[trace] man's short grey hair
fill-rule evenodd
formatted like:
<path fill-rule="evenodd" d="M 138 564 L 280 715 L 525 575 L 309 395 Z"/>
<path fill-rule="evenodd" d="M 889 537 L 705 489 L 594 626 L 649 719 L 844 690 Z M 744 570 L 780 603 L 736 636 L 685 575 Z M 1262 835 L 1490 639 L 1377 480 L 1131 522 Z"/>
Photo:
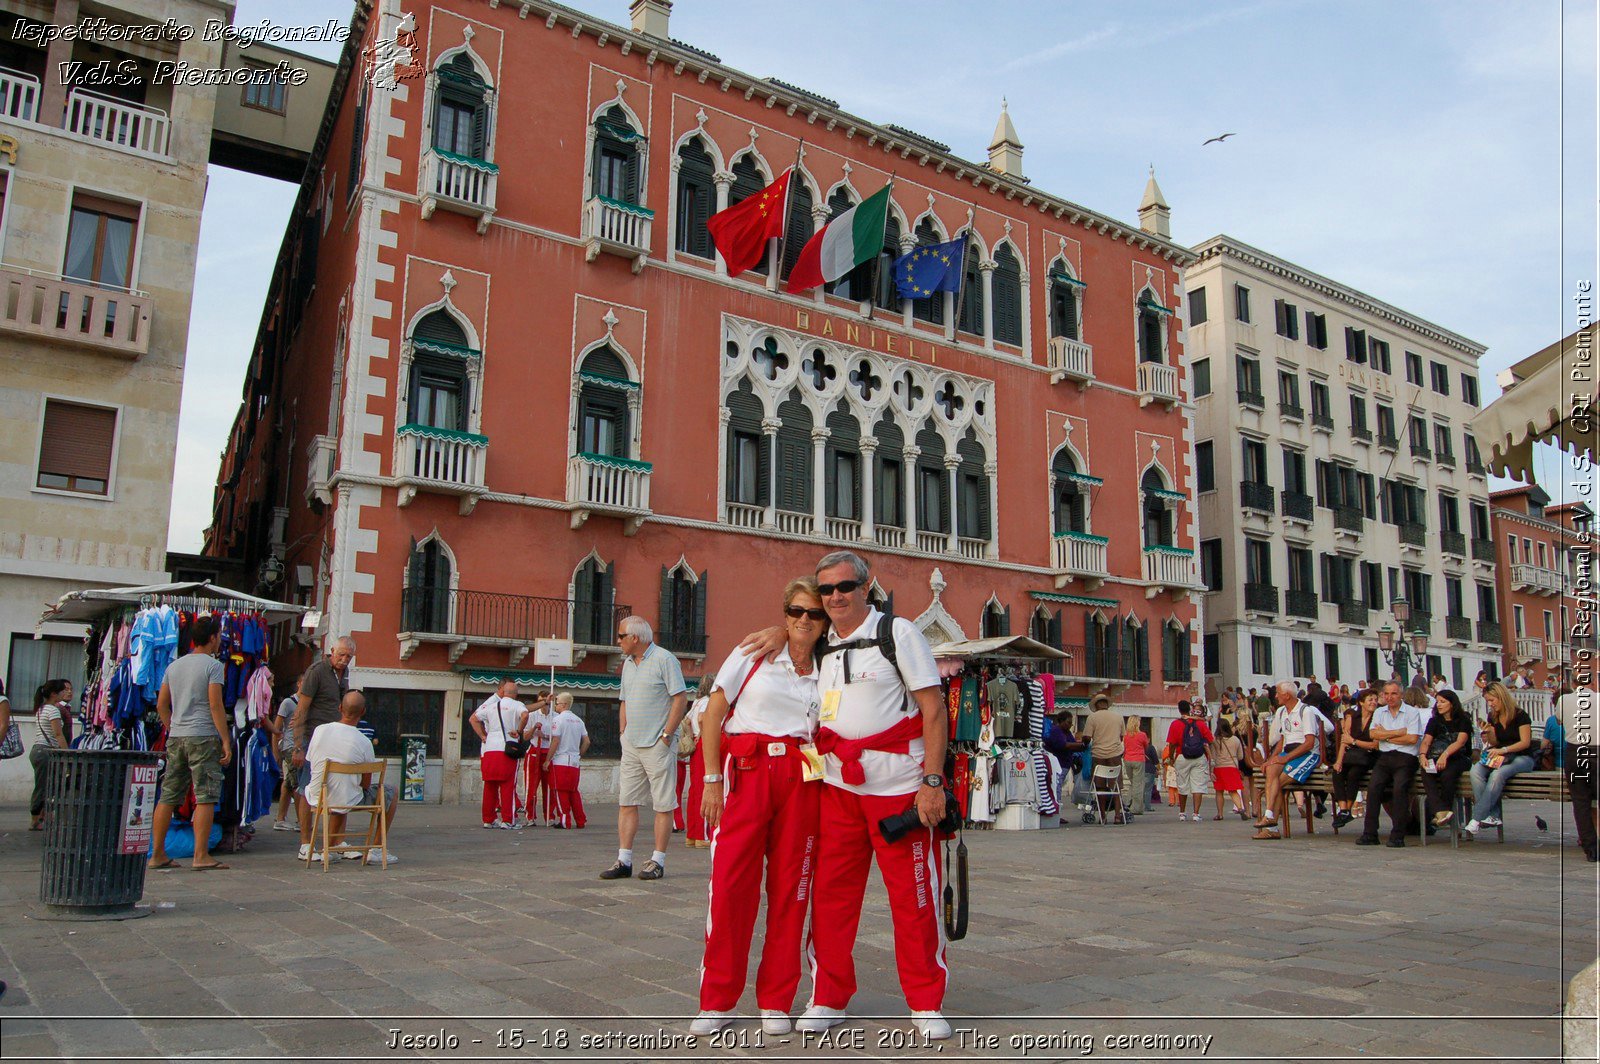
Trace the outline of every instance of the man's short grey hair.
<path fill-rule="evenodd" d="M 556 694 L 553 701 L 556 706 L 565 707 L 570 707 L 573 702 L 573 695 L 567 691 Z"/>
<path fill-rule="evenodd" d="M 849 564 L 853 570 L 854 578 L 858 581 L 864 583 L 870 579 L 870 569 L 867 562 L 854 552 L 847 550 L 840 550 L 825 555 L 818 561 L 815 572 L 819 574 L 826 569 L 843 564 Z"/>
<path fill-rule="evenodd" d="M 1281 681 L 1275 685 L 1275 690 L 1279 692 L 1286 692 L 1297 697 L 1299 696 L 1295 684 L 1290 681 Z"/>
<path fill-rule="evenodd" d="M 357 647 L 356 642 L 351 635 L 342 635 L 332 640 L 329 645 L 329 653 L 343 646 L 353 655 L 357 652 Z"/>
<path fill-rule="evenodd" d="M 621 630 L 638 638 L 645 643 L 653 642 L 653 630 L 648 621 L 636 615 L 627 617 L 620 622 Z"/>

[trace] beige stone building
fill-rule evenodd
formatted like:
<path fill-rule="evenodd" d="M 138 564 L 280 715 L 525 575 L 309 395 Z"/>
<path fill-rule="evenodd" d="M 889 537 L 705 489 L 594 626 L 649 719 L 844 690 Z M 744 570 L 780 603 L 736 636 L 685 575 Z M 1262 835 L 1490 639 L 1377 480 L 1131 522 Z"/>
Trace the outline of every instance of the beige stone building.
<path fill-rule="evenodd" d="M 159 83 L 163 61 L 202 69 L 220 66 L 223 44 L 201 32 L 208 19 L 232 20 L 230 0 L 0 0 L 0 358 L 0 660 L 19 709 L 44 675 L 82 676 L 81 630 L 67 625 L 34 630 L 44 604 L 73 589 L 162 581 L 192 291 L 217 88 Z"/>

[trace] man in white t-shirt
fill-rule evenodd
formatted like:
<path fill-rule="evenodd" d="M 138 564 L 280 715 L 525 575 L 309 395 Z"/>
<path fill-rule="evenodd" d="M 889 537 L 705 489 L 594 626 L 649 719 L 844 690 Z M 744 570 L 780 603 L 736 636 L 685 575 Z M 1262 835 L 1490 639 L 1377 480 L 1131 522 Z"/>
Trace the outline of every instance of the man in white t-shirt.
<path fill-rule="evenodd" d="M 468 721 L 480 740 L 480 771 L 483 782 L 482 803 L 482 822 L 484 827 L 508 829 L 521 825 L 517 812 L 516 785 L 520 759 L 511 758 L 505 752 L 508 739 L 520 741 L 525 728 L 527 708 L 517 697 L 517 685 L 515 679 L 501 679 L 496 690 L 473 713 Z"/>
<path fill-rule="evenodd" d="M 542 797 L 544 822 L 551 822 L 551 793 L 550 781 L 543 768 L 544 760 L 549 747 L 551 726 L 555 715 L 551 708 L 552 699 L 549 693 L 542 693 L 536 696 L 528 711 L 523 730 L 528 752 L 525 761 L 526 789 L 524 803 L 523 822 L 535 825 L 540 823 L 535 797 Z"/>
<path fill-rule="evenodd" d="M 896 661 L 890 661 L 878 647 L 880 614 L 866 600 L 871 577 L 866 562 L 852 552 L 839 550 L 820 559 L 816 575 L 832 628 L 817 680 L 821 702 L 817 748 L 825 754 L 820 833 L 810 941 L 814 979 L 812 1003 L 795 1027 L 805 1031 L 824 1031 L 843 1021 L 856 987 L 853 955 L 870 861 L 874 857 L 887 890 L 894 927 L 899 978 L 918 1031 L 927 1039 L 949 1038 L 952 1029 L 940 1013 L 948 976 L 940 914 L 942 886 L 936 826 L 945 816 L 944 766 L 949 723 L 937 669 L 927 641 L 908 620 L 894 618 L 892 636 Z M 893 843 L 882 838 L 879 822 L 911 812 L 918 823 Z"/>
<path fill-rule="evenodd" d="M 1273 714 L 1270 727 L 1272 742 L 1264 767 L 1265 781 L 1262 816 L 1256 823 L 1258 829 L 1254 839 L 1278 839 L 1277 806 L 1286 778 L 1303 783 L 1321 763 L 1321 733 L 1328 728 L 1327 719 L 1319 710 L 1299 700 L 1293 683 L 1285 681 L 1277 684 L 1274 691 L 1279 708 Z"/>
<path fill-rule="evenodd" d="M 351 775 L 328 775 L 328 763 L 361 764 L 376 761 L 373 745 L 357 726 L 364 716 L 366 705 L 364 695 L 359 691 L 346 692 L 339 705 L 340 721 L 318 725 L 313 732 L 306 756 L 311 775 L 306 794 L 307 805 L 313 810 L 317 809 L 325 779 L 328 787 L 329 830 L 334 839 L 342 839 L 349 807 L 374 803 L 371 774 L 364 775 L 359 781 Z M 398 807 L 398 788 L 392 784 L 384 784 L 385 827 L 391 827 Z M 368 862 L 382 862 L 383 852 L 374 848 L 367 853 Z M 358 860 L 362 855 L 356 851 L 346 851 L 345 858 Z M 302 845 L 300 857 L 304 860 L 309 847 Z M 388 863 L 393 863 L 399 859 L 389 852 Z"/>
<path fill-rule="evenodd" d="M 579 789 L 581 756 L 589 750 L 590 740 L 584 721 L 571 711 L 572 695 L 564 692 L 555 696 L 554 707 L 556 711 L 548 727 L 550 745 L 542 763 L 549 777 L 552 796 L 554 821 L 552 827 L 578 830 L 587 824 Z"/>

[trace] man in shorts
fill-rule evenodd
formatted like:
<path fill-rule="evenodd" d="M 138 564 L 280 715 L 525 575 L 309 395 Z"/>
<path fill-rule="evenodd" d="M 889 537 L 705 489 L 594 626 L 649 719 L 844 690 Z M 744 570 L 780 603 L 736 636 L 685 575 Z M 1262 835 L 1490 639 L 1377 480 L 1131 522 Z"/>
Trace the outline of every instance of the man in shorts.
<path fill-rule="evenodd" d="M 1179 718 L 1170 725 L 1167 736 L 1167 748 L 1174 767 L 1178 793 L 1178 805 L 1181 822 L 1186 818 L 1185 810 L 1191 799 L 1194 811 L 1193 822 L 1198 823 L 1202 819 L 1201 810 L 1205 796 L 1211 792 L 1211 776 L 1212 770 L 1208 749 L 1215 738 L 1202 715 L 1187 699 L 1178 701 Z"/>
<path fill-rule="evenodd" d="M 233 750 L 223 702 L 225 667 L 215 655 L 220 645 L 220 625 L 213 616 L 199 616 L 191 626 L 193 650 L 169 666 L 158 695 L 157 710 L 167 736 L 165 774 L 152 826 L 153 840 L 149 869 L 171 868 L 175 863 L 165 852 L 166 836 L 175 808 L 183 803 L 192 784 L 195 793 L 193 870 L 205 871 L 228 868 L 209 855 L 210 832 L 222 788 L 223 768 L 232 760 Z"/>
<path fill-rule="evenodd" d="M 654 814 L 654 851 L 637 875 L 642 880 L 662 879 L 677 798 L 673 739 L 687 709 L 687 693 L 680 666 L 672 653 L 654 644 L 652 627 L 642 617 L 631 616 L 618 623 L 617 640 L 625 656 L 622 669 L 620 719 L 622 734 L 618 822 L 619 850 L 616 862 L 599 876 L 609 881 L 633 876 L 633 842 L 637 831 L 640 807 L 649 804 Z"/>
<path fill-rule="evenodd" d="M 1321 736 L 1327 722 L 1323 714 L 1297 697 L 1294 685 L 1286 681 L 1276 685 L 1275 692 L 1278 705 L 1271 722 L 1272 746 L 1263 767 L 1265 781 L 1262 817 L 1255 822 L 1259 831 L 1252 837 L 1259 840 L 1280 838 L 1276 809 L 1286 780 L 1305 782 L 1321 763 Z"/>

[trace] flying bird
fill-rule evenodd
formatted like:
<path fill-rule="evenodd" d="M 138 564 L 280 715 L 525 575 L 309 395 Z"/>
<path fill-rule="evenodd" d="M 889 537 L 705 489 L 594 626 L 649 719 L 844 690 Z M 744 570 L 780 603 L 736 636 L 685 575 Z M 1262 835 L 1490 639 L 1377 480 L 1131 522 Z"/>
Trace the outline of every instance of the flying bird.
<path fill-rule="evenodd" d="M 1548 832 L 1548 824 L 1542 817 L 1536 816 L 1536 826 L 1540 832 Z"/>
<path fill-rule="evenodd" d="M 1202 147 L 1213 143 L 1224 142 L 1227 138 L 1237 134 L 1230 132 L 1209 139 L 1203 142 Z"/>

